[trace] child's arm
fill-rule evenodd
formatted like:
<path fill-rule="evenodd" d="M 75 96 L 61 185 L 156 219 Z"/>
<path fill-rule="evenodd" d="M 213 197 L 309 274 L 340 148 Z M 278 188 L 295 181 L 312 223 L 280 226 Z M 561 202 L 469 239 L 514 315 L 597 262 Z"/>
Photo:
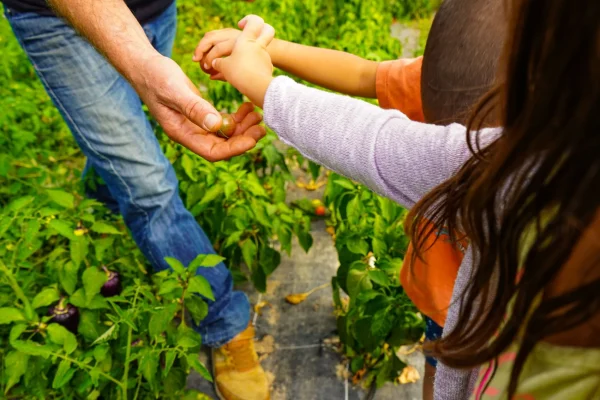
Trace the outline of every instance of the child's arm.
<path fill-rule="evenodd" d="M 277 77 L 271 81 L 265 93 L 263 110 L 266 124 L 275 131 L 283 142 L 296 148 L 306 157 L 332 170 L 362 183 L 376 192 L 395 201 L 409 209 L 428 192 L 454 175 L 472 155 L 467 144 L 465 127 L 461 125 L 439 126 L 411 121 L 403 114 L 395 110 L 385 110 L 360 100 L 325 92 L 299 84 L 286 77 Z M 482 148 L 495 140 L 500 133 L 499 129 L 481 130 L 476 136 Z"/>
<path fill-rule="evenodd" d="M 376 98 L 376 75 L 379 62 L 367 60 L 355 55 L 340 51 L 307 46 L 276 39 L 267 47 L 275 67 L 279 68 L 304 80 L 325 88 L 348 95 L 369 98 Z"/>
<path fill-rule="evenodd" d="M 361 182 L 375 191 L 407 207 L 411 207 L 429 191 L 452 176 L 471 156 L 465 133 L 465 127 L 456 124 L 446 127 L 425 124 L 411 121 L 398 111 L 383 109 L 359 100 L 306 87 L 286 77 L 272 78 L 273 65 L 265 47 L 270 43 L 269 35 L 262 34 L 265 22 L 257 16 L 249 16 L 240 22 L 243 32 L 236 41 L 229 57 L 215 59 L 211 66 L 253 102 L 264 109 L 265 122 L 279 135 L 282 140 L 296 148 L 307 157 L 328 168 Z M 498 137 L 500 130 L 481 130 L 477 136 L 478 145 L 484 147 Z"/>
<path fill-rule="evenodd" d="M 267 48 L 274 66 L 309 82 L 334 91 L 354 96 L 369 98 L 376 98 L 376 75 L 379 64 L 345 52 L 302 45 L 282 40 L 274 39 Z M 241 31 L 234 29 L 225 29 L 207 33 L 200 42 L 195 53 L 194 60 L 199 61 L 204 70 L 212 75 L 214 80 L 221 78 L 210 67 L 214 59 L 229 55 Z"/>

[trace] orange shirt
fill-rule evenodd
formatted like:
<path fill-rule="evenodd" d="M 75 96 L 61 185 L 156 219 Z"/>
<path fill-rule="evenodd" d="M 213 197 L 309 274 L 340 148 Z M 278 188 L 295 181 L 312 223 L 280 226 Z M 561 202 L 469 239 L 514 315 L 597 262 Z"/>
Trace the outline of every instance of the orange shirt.
<path fill-rule="evenodd" d="M 427 243 L 428 250 L 423 254 L 423 261 L 418 259 L 411 269 L 410 264 L 413 247 L 410 243 L 408 249 L 400 275 L 400 280 L 404 290 L 421 312 L 443 327 L 451 299 L 454 284 L 463 255 L 449 243 L 447 234 L 438 231 L 439 239 L 433 244 L 435 237 L 428 238 Z M 392 61 L 382 62 L 378 68 L 376 76 L 376 91 L 380 106 L 386 109 L 397 109 L 415 121 L 424 122 L 421 97 L 421 76 L 422 56 L 414 59 L 403 59 Z"/>
<path fill-rule="evenodd" d="M 411 59 L 402 59 L 380 63 L 376 75 L 376 91 L 379 104 L 383 109 L 396 109 L 400 111 L 413 121 L 424 122 L 424 118 L 421 99 L 421 75 L 422 57 Z"/>

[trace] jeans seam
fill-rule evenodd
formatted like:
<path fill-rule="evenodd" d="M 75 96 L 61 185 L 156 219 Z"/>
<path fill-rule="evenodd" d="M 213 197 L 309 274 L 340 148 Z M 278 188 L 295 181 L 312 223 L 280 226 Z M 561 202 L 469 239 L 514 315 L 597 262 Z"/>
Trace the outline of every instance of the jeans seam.
<path fill-rule="evenodd" d="M 133 200 L 133 197 L 129 186 L 118 172 L 109 158 L 103 155 L 96 150 L 82 133 L 82 132 L 75 121 L 60 100 L 39 69 L 35 61 L 30 57 L 28 57 L 38 76 L 47 89 L 49 94 L 54 100 L 59 108 L 64 112 L 65 116 L 70 122 L 81 138 L 95 155 L 107 162 L 113 172 L 126 189 L 129 202 L 139 211 L 143 214 L 145 221 L 145 231 L 143 235 L 144 245 L 148 251 L 148 254 L 152 257 L 154 265 L 159 265 L 156 261 L 155 257 L 151 250 L 147 245 L 147 231 L 150 230 L 150 226 L 148 213 Z M 26 48 L 23 42 L 18 35 L 15 35 L 22 48 Z"/>

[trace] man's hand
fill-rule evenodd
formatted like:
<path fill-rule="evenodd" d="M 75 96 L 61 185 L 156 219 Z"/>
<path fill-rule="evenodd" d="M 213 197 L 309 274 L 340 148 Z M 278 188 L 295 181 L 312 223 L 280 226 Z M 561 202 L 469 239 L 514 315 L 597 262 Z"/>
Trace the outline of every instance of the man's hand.
<path fill-rule="evenodd" d="M 264 127 L 258 126 L 262 120 L 262 116 L 254 110 L 253 104 L 247 103 L 242 105 L 238 111 L 232 115 L 237 124 L 237 129 L 228 141 L 212 133 L 220 128 L 222 121 L 221 115 L 215 110 L 213 106 L 201 97 L 199 91 L 173 60 L 159 55 L 145 61 L 140 67 L 140 72 L 137 78 L 132 80 L 134 87 L 152 114 L 160 124 L 167 135 L 174 141 L 184 146 L 209 161 L 213 162 L 227 159 L 241 154 L 253 148 L 266 132 Z"/>
<path fill-rule="evenodd" d="M 237 124 L 236 130 L 230 139 L 226 140 L 212 133 L 220 128 L 222 121 L 221 115 L 208 102 L 201 98 L 198 90 L 175 62 L 168 58 L 160 56 L 156 56 L 146 61 L 142 66 L 142 72 L 138 80 L 133 82 L 136 89 L 152 114 L 161 125 L 166 134 L 174 141 L 186 147 L 209 161 L 220 161 L 243 153 L 253 148 L 256 144 L 266 133 L 264 127 L 258 126 L 263 117 L 255 111 L 252 104 L 248 103 L 243 104 L 236 113 L 232 115 Z"/>
<path fill-rule="evenodd" d="M 49 0 L 53 7 L 61 15 L 80 33 L 89 40 L 132 85 L 170 138 L 210 161 L 216 161 L 229 158 L 251 149 L 264 134 L 264 128 L 253 127 L 260 122 L 247 106 L 241 108 L 237 115 L 245 129 L 228 142 L 206 131 L 218 131 L 222 121 L 220 114 L 206 100 L 202 99 L 197 89 L 175 62 L 161 55 L 153 48 L 144 31 L 123 0 L 105 0 L 101 1 L 77 0 Z"/>

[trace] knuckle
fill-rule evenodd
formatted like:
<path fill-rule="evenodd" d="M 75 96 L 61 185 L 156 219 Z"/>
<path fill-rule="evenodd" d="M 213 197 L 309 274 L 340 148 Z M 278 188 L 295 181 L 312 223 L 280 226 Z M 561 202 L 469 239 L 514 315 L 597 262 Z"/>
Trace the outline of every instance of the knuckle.
<path fill-rule="evenodd" d="M 195 100 L 191 100 L 185 105 L 184 110 L 185 115 L 190 116 L 192 116 L 200 114 L 205 109 L 205 105 L 201 101 Z"/>

